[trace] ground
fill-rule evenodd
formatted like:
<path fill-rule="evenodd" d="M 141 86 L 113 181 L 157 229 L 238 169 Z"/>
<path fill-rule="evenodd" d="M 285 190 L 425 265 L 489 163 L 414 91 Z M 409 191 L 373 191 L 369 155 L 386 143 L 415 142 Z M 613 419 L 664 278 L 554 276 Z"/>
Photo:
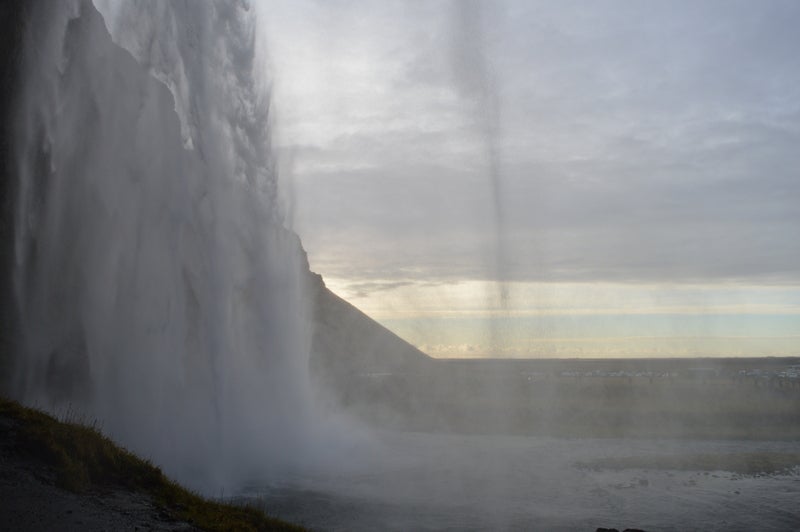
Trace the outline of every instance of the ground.
<path fill-rule="evenodd" d="M 42 531 L 129 530 L 198 530 L 188 523 L 177 521 L 158 507 L 148 495 L 121 489 L 111 489 L 77 494 L 56 486 L 56 475 L 53 469 L 42 463 L 25 457 L 15 450 L 14 432 L 18 430 L 19 422 L 8 418 L 0 418 L 0 523 L 8 530 Z"/>
<path fill-rule="evenodd" d="M 233 504 L 206 499 L 188 490 L 166 477 L 158 467 L 120 447 L 94 427 L 76 423 L 60 421 L 42 412 L 22 406 L 15 402 L 0 398 L 0 528 L 11 530 L 198 530 L 221 531 L 299 531 L 303 529 L 266 515 L 256 501 L 249 504 Z"/>

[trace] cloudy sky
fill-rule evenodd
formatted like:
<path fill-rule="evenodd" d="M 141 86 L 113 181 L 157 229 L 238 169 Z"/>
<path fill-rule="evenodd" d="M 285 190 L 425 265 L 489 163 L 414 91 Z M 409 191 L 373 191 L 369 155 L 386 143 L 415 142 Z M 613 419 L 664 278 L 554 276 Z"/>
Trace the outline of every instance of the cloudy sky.
<path fill-rule="evenodd" d="M 259 5 L 261 33 L 268 45 L 273 87 L 274 133 L 290 220 L 302 239 L 312 266 L 335 291 L 429 353 L 439 356 L 580 356 L 800 354 L 800 32 L 800 4 L 794 1 L 371 2 L 287 0 Z"/>

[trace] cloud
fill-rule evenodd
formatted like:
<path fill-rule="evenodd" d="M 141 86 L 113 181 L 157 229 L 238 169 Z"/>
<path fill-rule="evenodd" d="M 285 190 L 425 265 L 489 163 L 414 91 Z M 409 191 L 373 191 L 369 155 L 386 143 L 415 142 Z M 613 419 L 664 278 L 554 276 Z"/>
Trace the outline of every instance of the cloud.
<path fill-rule="evenodd" d="M 413 284 L 411 281 L 395 281 L 385 282 L 374 281 L 370 282 L 353 283 L 346 286 L 346 292 L 354 297 L 359 298 L 367 297 L 376 292 L 392 290 Z"/>
<path fill-rule="evenodd" d="M 314 267 L 325 275 L 376 282 L 388 279 L 440 280 L 493 278 L 492 256 L 497 236 L 493 230 L 492 189 L 474 107 L 463 94 L 476 83 L 453 57 L 453 42 L 469 57 L 484 60 L 496 91 L 502 216 L 508 277 L 516 280 L 706 282 L 800 282 L 800 248 L 796 236 L 800 224 L 799 179 L 800 56 L 796 55 L 800 6 L 793 2 L 680 2 L 661 5 L 602 2 L 529 3 L 508 1 L 481 5 L 480 13 L 481 43 L 470 41 L 474 24 L 462 24 L 458 39 L 451 33 L 454 25 L 448 5 L 391 3 L 377 5 L 344 2 L 334 11 L 315 3 L 281 4 L 280 20 L 301 12 L 290 31 L 271 25 L 272 38 L 285 53 L 276 72 L 278 114 L 289 106 L 279 127 L 284 141 L 314 147 L 296 154 L 297 226 Z M 324 20 L 323 13 L 337 21 L 324 27 L 307 21 Z M 325 47 L 316 34 L 323 29 Z"/>

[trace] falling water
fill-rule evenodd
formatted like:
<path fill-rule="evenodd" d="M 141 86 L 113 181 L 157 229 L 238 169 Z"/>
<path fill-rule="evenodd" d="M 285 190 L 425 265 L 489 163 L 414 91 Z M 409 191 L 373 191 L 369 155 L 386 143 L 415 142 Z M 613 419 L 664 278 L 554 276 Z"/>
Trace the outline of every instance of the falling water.
<path fill-rule="evenodd" d="M 494 281 L 487 296 L 487 302 L 494 316 L 488 320 L 488 343 L 493 355 L 500 355 L 500 351 L 505 344 L 506 324 L 505 318 L 509 317 L 509 255 L 503 196 L 503 182 L 501 168 L 500 127 L 500 114 L 497 90 L 491 66 L 486 57 L 485 24 L 481 3 L 471 0 L 452 3 L 453 66 L 455 86 L 462 98 L 468 102 L 470 114 L 473 118 L 473 126 L 478 134 L 482 157 L 489 186 L 489 199 L 491 253 L 490 276 Z"/>
<path fill-rule="evenodd" d="M 168 472 L 200 489 L 213 490 L 272 468 L 289 465 L 309 441 L 312 413 L 307 380 L 309 310 L 305 293 L 308 265 L 297 237 L 282 227 L 273 157 L 268 146 L 268 98 L 257 72 L 254 18 L 246 2 L 221 0 L 214 2 L 99 2 L 105 21 L 88 1 L 66 1 L 39 7 L 27 30 L 23 82 L 17 120 L 16 156 L 19 173 L 15 246 L 15 294 L 22 325 L 22 356 L 17 368 L 16 391 L 24 401 L 56 410 L 70 406 L 101 422 L 105 431 L 129 447 L 163 465 Z"/>

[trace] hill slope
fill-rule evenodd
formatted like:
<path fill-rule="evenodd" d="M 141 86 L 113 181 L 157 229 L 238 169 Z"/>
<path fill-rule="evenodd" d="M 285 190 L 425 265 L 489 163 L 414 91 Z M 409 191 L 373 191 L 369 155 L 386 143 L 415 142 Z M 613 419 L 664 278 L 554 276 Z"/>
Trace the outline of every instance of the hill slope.
<path fill-rule="evenodd" d="M 311 292 L 313 300 L 313 324 L 314 328 L 311 355 L 311 374 L 324 385 L 332 387 L 334 392 L 339 392 L 346 388 L 351 379 L 360 375 L 375 374 L 418 374 L 426 371 L 433 360 L 422 352 L 370 318 L 358 309 L 329 290 L 319 275 L 311 274 Z"/>
<path fill-rule="evenodd" d="M 159 530 L 302 530 L 297 527 L 265 516 L 260 510 L 208 501 L 188 491 L 164 476 L 160 469 L 117 446 L 93 427 L 59 421 L 48 415 L 0 398 L 0 503 L 0 524 L 16 530 L 130 530 L 141 528 Z"/>

